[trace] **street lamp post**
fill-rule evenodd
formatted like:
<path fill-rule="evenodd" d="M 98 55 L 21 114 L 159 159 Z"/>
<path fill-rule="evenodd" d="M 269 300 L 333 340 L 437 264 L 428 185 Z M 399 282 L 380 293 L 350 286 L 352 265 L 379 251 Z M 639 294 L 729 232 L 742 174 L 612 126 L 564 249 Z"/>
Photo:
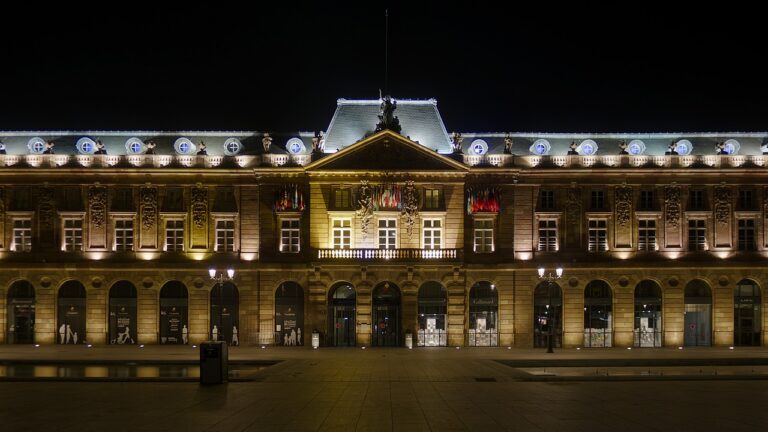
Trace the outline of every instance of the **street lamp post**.
<path fill-rule="evenodd" d="M 223 282 L 234 280 L 235 270 L 231 268 L 227 268 L 226 272 L 217 272 L 217 270 L 211 267 L 208 271 L 210 278 L 216 282 L 216 287 L 218 288 L 219 302 L 218 308 L 219 318 L 219 323 L 218 321 L 220 327 L 219 332 L 223 335 Z"/>
<path fill-rule="evenodd" d="M 555 309 L 552 303 L 552 293 L 555 280 L 560 279 L 563 273 L 563 269 L 560 267 L 555 268 L 555 274 L 547 271 L 542 267 L 538 269 L 538 273 L 539 279 L 547 282 L 548 294 L 548 305 L 550 309 L 550 316 L 547 317 L 548 330 L 547 345 L 547 353 L 553 353 L 553 333 Z"/>

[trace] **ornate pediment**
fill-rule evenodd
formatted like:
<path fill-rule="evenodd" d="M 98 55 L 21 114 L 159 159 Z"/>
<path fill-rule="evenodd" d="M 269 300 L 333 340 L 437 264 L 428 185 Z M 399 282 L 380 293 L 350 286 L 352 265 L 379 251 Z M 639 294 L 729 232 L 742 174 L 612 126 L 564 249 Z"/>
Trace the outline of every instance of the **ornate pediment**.
<path fill-rule="evenodd" d="M 327 156 L 310 164 L 305 168 L 309 171 L 385 171 L 389 172 L 398 171 L 464 171 L 469 170 L 466 166 L 389 130 L 384 130 L 350 146 L 338 152 Z"/>

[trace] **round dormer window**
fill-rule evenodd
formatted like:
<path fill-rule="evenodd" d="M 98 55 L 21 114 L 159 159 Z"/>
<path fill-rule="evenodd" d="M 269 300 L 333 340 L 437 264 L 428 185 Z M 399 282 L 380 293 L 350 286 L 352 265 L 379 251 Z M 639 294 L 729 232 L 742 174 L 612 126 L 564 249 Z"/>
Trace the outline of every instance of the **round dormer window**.
<path fill-rule="evenodd" d="M 78 140 L 76 144 L 77 150 L 82 154 L 94 154 L 96 147 L 96 143 L 92 139 L 87 137 L 83 137 Z"/>
<path fill-rule="evenodd" d="M 740 144 L 737 140 L 733 139 L 730 139 L 724 142 L 724 149 L 725 154 L 731 155 L 735 155 L 738 154 L 740 148 Z"/>
<path fill-rule="evenodd" d="M 627 152 L 631 155 L 641 155 L 646 151 L 646 147 L 643 141 L 639 140 L 633 140 L 629 142 L 627 148 Z"/>
<path fill-rule="evenodd" d="M 485 155 L 488 151 L 488 145 L 483 139 L 477 139 L 471 142 L 470 148 L 471 154 L 476 155 Z"/>
<path fill-rule="evenodd" d="M 195 150 L 195 145 L 187 138 L 182 137 L 176 140 L 174 144 L 174 148 L 177 153 L 184 155 L 193 154 Z"/>
<path fill-rule="evenodd" d="M 676 142 L 675 146 L 675 150 L 678 154 L 679 155 L 688 155 L 692 152 L 693 148 L 693 147 L 692 143 L 688 140 L 683 139 Z"/>
<path fill-rule="evenodd" d="M 34 137 L 28 141 L 27 147 L 30 153 L 35 154 L 41 154 L 45 151 L 46 143 L 43 139 L 38 137 Z"/>
<path fill-rule="evenodd" d="M 139 154 L 143 153 L 145 149 L 143 141 L 138 138 L 134 137 L 127 140 L 125 144 L 125 147 L 128 154 Z"/>
<path fill-rule="evenodd" d="M 298 154 L 303 153 L 307 150 L 302 140 L 298 138 L 292 138 L 287 141 L 286 145 L 286 149 L 289 153 L 294 154 Z"/>
<path fill-rule="evenodd" d="M 597 153 L 598 147 L 597 143 L 594 140 L 589 139 L 582 141 L 576 149 L 579 154 L 585 156 L 591 156 Z"/>
<path fill-rule="evenodd" d="M 543 139 L 537 139 L 532 145 L 529 149 L 530 153 L 541 156 L 546 155 L 550 152 L 551 146 L 547 140 Z"/>
<path fill-rule="evenodd" d="M 236 138 L 230 138 L 225 141 L 223 145 L 224 153 L 229 156 L 237 155 L 241 151 L 243 147 L 241 141 Z"/>

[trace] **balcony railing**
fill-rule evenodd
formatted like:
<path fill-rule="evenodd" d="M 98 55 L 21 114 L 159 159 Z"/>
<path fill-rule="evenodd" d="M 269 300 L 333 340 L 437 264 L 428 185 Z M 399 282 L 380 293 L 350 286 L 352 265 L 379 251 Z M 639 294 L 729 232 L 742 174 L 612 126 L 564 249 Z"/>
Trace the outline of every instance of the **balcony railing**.
<path fill-rule="evenodd" d="M 317 258 L 323 260 L 384 260 L 458 260 L 462 258 L 462 249 L 317 249 Z"/>

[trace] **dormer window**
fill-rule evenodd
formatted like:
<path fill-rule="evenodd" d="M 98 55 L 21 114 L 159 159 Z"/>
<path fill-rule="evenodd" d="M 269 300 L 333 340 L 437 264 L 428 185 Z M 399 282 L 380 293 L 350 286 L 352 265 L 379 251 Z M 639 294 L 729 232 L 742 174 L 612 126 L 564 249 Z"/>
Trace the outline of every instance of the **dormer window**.
<path fill-rule="evenodd" d="M 233 156 L 239 153 L 242 149 L 242 144 L 239 139 L 233 138 L 228 138 L 223 145 L 224 149 L 224 153 L 229 156 Z"/>
<path fill-rule="evenodd" d="M 195 146 L 189 139 L 185 138 L 180 138 L 175 141 L 174 146 L 175 151 L 179 154 L 184 155 L 193 154 L 195 150 Z"/>
<path fill-rule="evenodd" d="M 28 141 L 27 147 L 30 153 L 35 154 L 41 154 L 45 151 L 46 145 L 45 141 L 41 138 L 35 137 Z"/>
<path fill-rule="evenodd" d="M 470 147 L 472 154 L 477 155 L 483 155 L 487 153 L 488 149 L 488 144 L 483 140 L 481 139 L 477 139 L 472 142 Z"/>
<path fill-rule="evenodd" d="M 126 151 L 130 154 L 139 154 L 143 153 L 144 149 L 144 144 L 142 140 L 134 137 L 127 140 L 125 145 Z"/>
<path fill-rule="evenodd" d="M 287 141 L 286 145 L 286 149 L 289 153 L 294 154 L 299 154 L 305 152 L 306 148 L 302 140 L 298 138 L 292 138 Z"/>
<path fill-rule="evenodd" d="M 96 147 L 96 143 L 92 139 L 85 137 L 78 139 L 76 144 L 76 148 L 81 154 L 85 154 L 89 155 L 94 154 Z"/>

